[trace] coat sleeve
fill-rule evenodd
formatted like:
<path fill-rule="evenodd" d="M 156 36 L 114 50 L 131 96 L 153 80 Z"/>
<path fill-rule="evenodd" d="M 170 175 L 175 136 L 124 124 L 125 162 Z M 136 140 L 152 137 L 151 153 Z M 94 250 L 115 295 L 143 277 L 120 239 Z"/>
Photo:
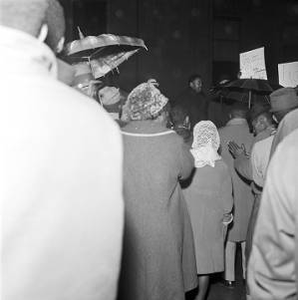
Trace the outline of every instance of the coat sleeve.
<path fill-rule="evenodd" d="M 252 179 L 258 186 L 263 187 L 265 178 L 265 174 L 266 170 L 264 167 L 264 164 L 262 160 L 264 160 L 265 158 L 262 159 L 261 154 L 260 156 L 261 150 L 258 150 L 258 143 L 256 143 L 252 150 L 250 161 L 252 174 Z M 268 152 L 270 149 L 271 148 L 268 148 Z"/>
<path fill-rule="evenodd" d="M 179 152 L 179 157 L 180 165 L 179 170 L 180 168 L 179 175 L 179 179 L 183 180 L 187 179 L 190 175 L 194 167 L 194 159 L 189 149 L 189 147 L 188 145 L 184 143 L 182 138 L 179 138 L 179 148 L 178 146 Z"/>
<path fill-rule="evenodd" d="M 230 219 L 231 213 L 233 206 L 234 203 L 232 193 L 232 181 L 231 176 L 228 170 L 228 166 L 227 168 L 226 166 L 222 182 L 221 193 L 220 195 L 222 199 L 223 208 L 224 222 L 228 222 Z"/>
<path fill-rule="evenodd" d="M 296 299 L 297 293 L 295 276 L 295 253 L 297 253 L 297 249 L 295 250 L 295 226 L 295 220 L 297 220 L 298 193 L 295 170 L 295 161 L 297 161 L 297 150 L 298 144 L 296 140 L 296 148 L 291 147 L 287 144 L 281 144 L 274 155 L 269 167 L 255 230 L 251 255 L 248 268 L 248 282 L 251 293 L 252 299 Z M 298 133 L 295 137 L 298 139 Z"/>
<path fill-rule="evenodd" d="M 238 173 L 245 178 L 251 181 L 252 181 L 253 178 L 252 173 L 252 168 L 250 158 L 244 155 L 241 155 L 237 157 L 234 162 L 234 166 Z"/>

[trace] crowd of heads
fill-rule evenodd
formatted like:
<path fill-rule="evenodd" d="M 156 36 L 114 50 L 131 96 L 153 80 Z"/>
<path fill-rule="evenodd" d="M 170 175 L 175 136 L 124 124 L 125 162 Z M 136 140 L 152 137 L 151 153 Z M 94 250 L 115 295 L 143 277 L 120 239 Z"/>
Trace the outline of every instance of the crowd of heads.
<path fill-rule="evenodd" d="M 103 82 L 94 78 L 89 64 L 83 62 L 74 65 L 74 70 L 75 75 L 72 85 L 79 90 L 94 99 L 102 105 L 111 106 L 113 111 L 116 106 L 115 113 L 122 113 L 122 121 L 150 120 L 155 119 L 164 113 L 171 118 L 169 121 L 174 129 L 183 128 L 189 130 L 190 126 L 187 112 L 181 107 L 174 107 L 169 115 L 167 112 L 169 106 L 169 102 L 167 97 L 163 95 L 157 87 L 157 82 L 151 80 L 141 84 L 131 91 L 121 112 L 122 105 L 120 91 L 114 87 L 108 88 L 103 88 Z M 0 5 L 1 18 L 0 19 L 0 24 L 15 29 L 20 30 L 38 38 L 49 46 L 56 53 L 62 50 L 64 41 L 65 27 L 65 22 L 63 9 L 58 0 L 1 0 Z M 270 96 L 270 107 L 256 104 L 249 112 L 242 103 L 234 105 L 230 112 L 230 118 L 248 118 L 255 134 L 257 134 L 265 128 L 279 122 L 287 113 L 298 106 L 297 96 L 296 91 L 292 88 L 283 88 L 273 92 Z M 188 80 L 189 87 L 196 93 L 201 93 L 203 84 L 201 75 L 197 74 L 192 74 Z"/>

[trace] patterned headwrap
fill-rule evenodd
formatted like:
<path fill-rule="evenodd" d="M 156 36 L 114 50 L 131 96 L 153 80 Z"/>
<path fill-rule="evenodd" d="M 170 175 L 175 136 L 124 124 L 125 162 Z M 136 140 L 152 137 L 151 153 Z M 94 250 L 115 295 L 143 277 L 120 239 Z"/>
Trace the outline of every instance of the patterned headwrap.
<path fill-rule="evenodd" d="M 128 121 L 147 120 L 156 118 L 168 102 L 168 98 L 165 97 L 156 86 L 159 84 L 154 80 L 152 79 L 147 82 L 139 85 L 131 91 L 123 108 L 122 117 L 123 121 Z"/>
<path fill-rule="evenodd" d="M 210 121 L 201 121 L 194 126 L 193 133 L 193 142 L 191 152 L 195 159 L 195 164 L 196 168 L 203 167 L 206 165 L 215 166 L 215 161 L 221 159 L 217 152 L 219 148 L 220 144 L 220 140 L 218 132 L 216 126 Z"/>

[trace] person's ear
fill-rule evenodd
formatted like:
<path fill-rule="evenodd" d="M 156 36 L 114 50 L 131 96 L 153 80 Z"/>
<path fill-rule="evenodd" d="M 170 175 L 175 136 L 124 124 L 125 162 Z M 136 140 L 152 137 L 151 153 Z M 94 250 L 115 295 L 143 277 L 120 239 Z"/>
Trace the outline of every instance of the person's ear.
<path fill-rule="evenodd" d="M 58 43 L 56 47 L 55 52 L 58 53 L 62 52 L 64 45 L 65 41 L 65 37 L 61 37 L 61 38 Z"/>
<path fill-rule="evenodd" d="M 47 24 L 43 24 L 41 27 L 38 37 L 37 37 L 39 41 L 44 42 L 46 40 L 48 33 L 48 26 Z"/>
<path fill-rule="evenodd" d="M 274 123 L 275 121 L 277 125 L 279 123 L 278 120 L 274 114 L 273 113 L 272 117 L 274 121 Z"/>
<path fill-rule="evenodd" d="M 186 126 L 189 130 L 190 128 L 190 121 L 189 116 L 186 116 L 183 123 L 185 127 Z"/>

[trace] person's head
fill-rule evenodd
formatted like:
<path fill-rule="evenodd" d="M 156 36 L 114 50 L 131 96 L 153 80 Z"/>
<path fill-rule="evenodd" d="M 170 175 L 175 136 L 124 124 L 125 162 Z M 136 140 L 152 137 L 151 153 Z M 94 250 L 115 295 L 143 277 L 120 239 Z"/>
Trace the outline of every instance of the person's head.
<path fill-rule="evenodd" d="M 245 119 L 247 116 L 247 109 L 243 104 L 239 103 L 233 105 L 229 114 L 229 118 L 231 119 L 240 118 Z"/>
<path fill-rule="evenodd" d="M 48 44 L 54 52 L 61 51 L 64 39 L 65 23 L 63 9 L 57 0 L 0 0 L 0 25 L 22 31 L 35 37 Z"/>
<path fill-rule="evenodd" d="M 282 88 L 275 91 L 270 94 L 270 103 L 271 107 L 270 111 L 271 111 L 276 122 L 278 123 L 283 119 L 286 114 L 295 109 L 298 108 L 298 97 L 296 92 L 294 88 Z"/>
<path fill-rule="evenodd" d="M 98 90 L 98 97 L 100 102 L 108 113 L 114 118 L 112 119 L 119 119 L 120 112 L 121 106 L 121 96 L 119 88 L 118 88 L 111 86 L 106 86 Z"/>
<path fill-rule="evenodd" d="M 88 62 L 81 62 L 79 63 L 71 65 L 74 69 L 74 78 L 72 82 L 72 86 L 79 91 L 88 96 L 92 98 L 98 102 L 100 102 L 100 100 L 98 97 L 98 90 L 101 88 L 102 82 L 94 78 L 90 65 Z"/>
<path fill-rule="evenodd" d="M 195 125 L 193 131 L 193 141 L 192 145 L 191 152 L 194 157 L 195 161 L 195 168 L 203 167 L 206 165 L 210 165 L 211 167 L 215 167 L 215 161 L 221 158 L 218 153 L 220 145 L 220 138 L 216 126 L 210 121 L 201 121 Z"/>
<path fill-rule="evenodd" d="M 220 139 L 217 128 L 216 127 L 214 123 L 208 120 L 209 121 L 201 121 L 194 126 L 193 131 L 193 141 L 192 148 L 194 149 L 210 147 L 216 151 L 218 151 L 220 144 Z"/>
<path fill-rule="evenodd" d="M 170 114 L 171 120 L 175 128 L 176 125 L 177 126 L 183 125 L 182 126 L 188 127 L 190 126 L 188 113 L 186 109 L 183 106 L 179 105 L 175 105 L 171 110 Z"/>
<path fill-rule="evenodd" d="M 199 93 L 203 90 L 202 89 L 203 84 L 201 76 L 197 74 L 194 74 L 190 76 L 188 82 L 189 87 L 197 93 Z"/>
<path fill-rule="evenodd" d="M 263 109 L 265 110 L 261 111 L 258 113 L 251 116 L 251 127 L 252 125 L 254 135 L 257 135 L 268 128 L 273 126 L 273 120 L 272 115 L 268 109 Z"/>
<path fill-rule="evenodd" d="M 123 106 L 122 111 L 122 117 L 123 121 L 136 121 L 155 120 L 162 123 L 167 124 L 168 113 L 167 106 L 169 99 L 163 95 L 157 87 L 158 83 L 154 80 L 151 79 L 146 82 L 139 85 L 132 90 L 128 96 L 126 102 Z"/>

